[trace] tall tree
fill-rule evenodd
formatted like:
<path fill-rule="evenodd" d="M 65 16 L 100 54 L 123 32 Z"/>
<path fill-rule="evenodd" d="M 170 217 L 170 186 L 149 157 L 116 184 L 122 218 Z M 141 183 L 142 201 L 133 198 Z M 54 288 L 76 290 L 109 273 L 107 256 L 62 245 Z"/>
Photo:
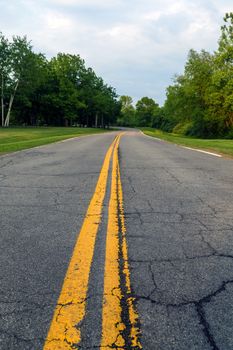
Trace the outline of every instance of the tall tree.
<path fill-rule="evenodd" d="M 138 126 L 151 126 L 152 121 L 155 108 L 159 107 L 158 106 L 158 105 L 152 98 L 146 97 L 142 97 L 136 104 L 136 122 Z"/>
<path fill-rule="evenodd" d="M 30 59 L 31 59 L 33 54 L 31 50 L 31 45 L 27 41 L 26 37 L 22 38 L 18 37 L 13 37 L 13 41 L 10 45 L 10 75 L 8 76 L 9 86 L 9 100 L 8 109 L 5 121 L 3 126 L 9 126 L 10 119 L 12 107 L 16 93 L 20 83 L 21 83 L 28 78 L 29 72 Z"/>
<path fill-rule="evenodd" d="M 190 50 L 184 71 L 184 74 L 175 78 L 174 84 L 167 89 L 167 97 L 164 107 L 164 117 L 161 123 L 162 128 L 169 131 L 174 130 L 179 130 L 185 133 L 204 137 L 221 136 L 230 133 L 233 128 L 233 26 L 233 13 L 228 13 L 224 18 L 225 23 L 221 28 L 221 35 L 218 50 L 212 54 L 205 51 L 198 52 Z"/>
<path fill-rule="evenodd" d="M 219 41 L 219 45 L 218 49 L 215 54 L 214 65 L 214 72 L 212 77 L 212 81 L 210 85 L 208 97 L 208 106 L 209 104 L 208 117 L 209 123 L 216 125 L 220 134 L 226 133 L 233 128 L 233 58 L 233 13 L 227 13 L 224 19 L 225 24 L 221 28 L 221 36 Z"/>
<path fill-rule="evenodd" d="M 15 98 L 16 94 L 20 89 L 26 91 L 33 88 L 35 86 L 37 79 L 37 75 L 35 74 L 37 71 L 36 67 L 38 63 L 38 55 L 32 52 L 32 45 L 28 42 L 26 37 L 14 37 L 11 43 L 1 35 L 0 38 L 0 44 L 1 48 L 0 53 L 1 85 L 2 95 L 1 93 L 2 107 L 2 126 L 9 126 L 12 108 Z M 6 117 L 4 114 L 4 105 L 7 109 Z"/>
<path fill-rule="evenodd" d="M 58 53 L 57 57 L 51 59 L 50 64 L 51 76 L 57 87 L 57 91 L 51 92 L 53 100 L 56 104 L 62 113 L 65 121 L 70 124 L 78 120 L 78 110 L 86 106 L 85 105 L 80 96 L 81 74 L 85 68 L 84 62 L 79 55 L 74 55 Z"/>
<path fill-rule="evenodd" d="M 4 107 L 5 107 L 4 103 L 5 93 L 6 88 L 8 84 L 7 79 L 9 79 L 9 75 L 11 70 L 10 65 L 10 45 L 8 39 L 4 37 L 2 33 L 0 31 L 0 69 L 1 89 L 1 125 L 4 126 L 5 118 Z"/>
<path fill-rule="evenodd" d="M 121 112 L 118 119 L 118 125 L 125 126 L 135 126 L 135 109 L 133 105 L 133 100 L 130 96 L 124 95 L 123 94 L 120 98 Z"/>
<path fill-rule="evenodd" d="M 0 33 L 0 78 L 1 100 L 1 122 L 2 126 L 9 126 L 12 115 L 14 122 L 19 124 L 34 125 L 46 124 L 55 125 L 70 125 L 77 124 L 91 126 L 95 125 L 100 126 L 110 125 L 108 123 L 115 123 L 117 114 L 119 114 L 119 102 L 115 89 L 105 83 L 102 78 L 97 76 L 91 68 L 86 68 L 84 60 L 78 55 L 64 54 L 60 53 L 49 61 L 41 54 L 34 53 L 30 42 L 28 42 L 26 37 L 15 37 L 10 41 Z"/>

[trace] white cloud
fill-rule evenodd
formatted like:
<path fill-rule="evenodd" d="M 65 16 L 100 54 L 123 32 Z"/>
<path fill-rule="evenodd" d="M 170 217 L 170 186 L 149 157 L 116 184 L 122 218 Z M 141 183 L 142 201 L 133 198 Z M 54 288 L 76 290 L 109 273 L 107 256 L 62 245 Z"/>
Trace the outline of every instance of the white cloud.
<path fill-rule="evenodd" d="M 60 5 L 68 7 L 72 5 L 73 6 L 77 7 L 77 8 L 81 6 L 89 7 L 92 6 L 101 8 L 105 8 L 117 6 L 120 4 L 121 4 L 121 0 L 109 0 L 105 2 L 104 1 L 96 0 L 49 0 L 45 1 L 49 4 L 54 5 Z"/>
<path fill-rule="evenodd" d="M 44 21 L 47 29 L 48 28 L 50 30 L 62 30 L 74 28 L 74 21 L 67 16 L 62 15 L 64 14 L 48 11 L 44 16 Z"/>
<path fill-rule="evenodd" d="M 156 21 L 161 18 L 161 17 L 164 13 L 161 11 L 151 11 L 153 12 L 149 12 L 142 15 L 142 19 L 148 21 L 146 20 L 151 21 Z"/>
<path fill-rule="evenodd" d="M 105 80 L 115 86 L 120 94 L 128 94 L 137 98 L 147 94 L 162 101 L 165 95 L 164 89 L 170 82 L 173 75 L 182 72 L 189 48 L 212 50 L 216 49 L 224 13 L 233 10 L 232 0 L 208 0 L 204 2 L 200 0 L 148 0 L 144 3 L 140 0 L 109 0 L 105 2 L 98 0 L 13 0 L 1 4 L 0 22 L 3 33 L 10 36 L 14 34 L 22 35 L 27 34 L 32 41 L 36 49 L 44 52 L 49 56 L 54 55 L 60 51 L 80 54 Z"/>

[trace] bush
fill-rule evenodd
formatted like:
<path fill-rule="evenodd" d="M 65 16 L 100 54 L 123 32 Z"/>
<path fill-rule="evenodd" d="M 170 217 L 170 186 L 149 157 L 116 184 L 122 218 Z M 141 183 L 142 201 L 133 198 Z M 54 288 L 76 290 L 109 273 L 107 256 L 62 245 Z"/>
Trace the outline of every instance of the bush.
<path fill-rule="evenodd" d="M 227 134 L 225 137 L 227 139 L 233 139 L 233 127 Z"/>
<path fill-rule="evenodd" d="M 225 135 L 226 131 L 224 124 L 219 121 L 220 120 L 214 119 L 202 119 L 204 120 L 199 120 L 195 121 L 191 127 L 187 130 L 186 135 L 191 136 L 193 136 L 203 138 L 209 138 L 222 137 Z"/>
<path fill-rule="evenodd" d="M 188 134 L 189 130 L 191 130 L 193 126 L 193 122 L 182 122 L 184 123 L 179 123 L 173 128 L 172 132 L 177 134 L 186 135 Z"/>

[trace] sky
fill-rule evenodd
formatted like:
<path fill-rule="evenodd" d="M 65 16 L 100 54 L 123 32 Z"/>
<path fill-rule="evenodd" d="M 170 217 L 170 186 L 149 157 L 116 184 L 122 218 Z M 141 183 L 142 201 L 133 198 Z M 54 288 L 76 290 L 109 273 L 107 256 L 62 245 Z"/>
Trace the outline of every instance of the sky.
<path fill-rule="evenodd" d="M 233 0 L 227 0 L 96 0 L 0 0 L 0 31 L 9 38 L 13 35 L 26 35 L 32 42 L 35 51 L 44 53 L 48 58 L 54 56 L 59 52 L 78 54 L 86 61 L 86 65 L 93 68 L 108 84 L 116 88 L 118 94 L 132 96 L 135 101 L 144 96 L 151 97 L 162 105 L 166 96 L 166 87 L 171 84 L 175 74 L 181 74 L 190 49 L 200 50 L 204 49 L 211 52 L 216 49 L 224 14 L 233 11 Z"/>

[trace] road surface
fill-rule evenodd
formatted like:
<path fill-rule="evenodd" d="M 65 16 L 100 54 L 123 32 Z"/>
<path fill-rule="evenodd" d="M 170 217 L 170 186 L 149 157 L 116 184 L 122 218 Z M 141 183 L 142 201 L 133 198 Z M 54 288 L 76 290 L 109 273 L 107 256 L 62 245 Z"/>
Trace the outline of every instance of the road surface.
<path fill-rule="evenodd" d="M 0 220 L 1 224 L 0 245 L 0 350 L 114 349 L 177 350 L 233 350 L 233 161 L 201 153 L 147 137 L 136 131 L 126 131 L 80 138 L 20 152 L 0 158 Z"/>

